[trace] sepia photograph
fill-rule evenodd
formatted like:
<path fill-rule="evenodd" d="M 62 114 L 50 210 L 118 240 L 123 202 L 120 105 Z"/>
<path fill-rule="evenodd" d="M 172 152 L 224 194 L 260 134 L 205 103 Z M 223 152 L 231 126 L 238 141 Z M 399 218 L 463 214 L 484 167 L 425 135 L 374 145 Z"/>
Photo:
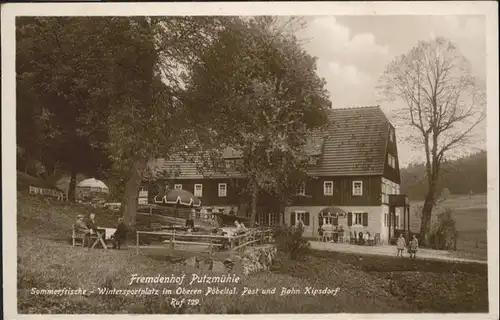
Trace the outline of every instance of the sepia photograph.
<path fill-rule="evenodd" d="M 267 314 L 274 318 L 289 314 L 340 315 L 351 319 L 371 314 L 387 317 L 405 313 L 410 320 L 424 315 L 465 314 L 465 318 L 498 319 L 498 22 L 496 2 L 317 3 L 248 3 L 10 4 L 2 7 L 2 167 L 4 311 L 8 320 L 25 316 L 78 315 L 151 315 L 155 314 L 238 315 Z"/>

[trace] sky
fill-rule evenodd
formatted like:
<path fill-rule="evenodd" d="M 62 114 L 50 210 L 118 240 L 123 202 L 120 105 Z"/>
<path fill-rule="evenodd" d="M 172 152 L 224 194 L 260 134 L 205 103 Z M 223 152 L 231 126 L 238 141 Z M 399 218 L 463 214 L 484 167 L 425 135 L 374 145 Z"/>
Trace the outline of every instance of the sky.
<path fill-rule="evenodd" d="M 390 103 L 382 101 L 376 90 L 377 81 L 388 63 L 398 56 L 407 52 L 421 40 L 430 40 L 434 37 L 443 36 L 455 42 L 462 54 L 470 61 L 473 75 L 486 82 L 486 33 L 484 16 L 372 16 L 316 16 L 307 18 L 307 27 L 297 32 L 298 37 L 305 40 L 303 46 L 311 55 L 317 57 L 318 75 L 325 78 L 334 108 L 342 108 L 358 106 L 379 105 L 391 120 L 391 111 L 400 106 L 398 102 Z M 401 167 L 409 163 L 422 160 L 423 152 L 398 139 L 398 150 Z M 396 131 L 405 129 L 393 123 L 396 127 Z M 480 130 L 485 133 L 485 124 Z M 476 144 L 473 151 L 479 147 Z"/>

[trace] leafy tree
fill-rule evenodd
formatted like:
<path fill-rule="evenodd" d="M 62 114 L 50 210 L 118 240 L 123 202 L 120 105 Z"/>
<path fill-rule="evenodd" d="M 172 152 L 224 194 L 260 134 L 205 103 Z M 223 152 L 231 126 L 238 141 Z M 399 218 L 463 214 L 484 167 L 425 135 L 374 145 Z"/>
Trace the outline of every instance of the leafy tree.
<path fill-rule="evenodd" d="M 325 82 L 317 76 L 315 59 L 305 52 L 296 38 L 279 27 L 279 19 L 272 17 L 258 17 L 233 22 L 228 28 L 221 30 L 217 38 L 198 64 L 194 64 L 189 89 L 191 111 L 189 117 L 197 128 L 198 136 L 206 148 L 220 150 L 228 146 L 242 152 L 243 163 L 237 167 L 247 180 L 247 190 L 251 197 L 251 217 L 253 223 L 256 213 L 258 195 L 261 190 L 273 192 L 280 195 L 281 200 L 285 200 L 292 181 L 298 182 L 297 176 L 304 170 L 309 158 L 303 148 L 311 131 L 326 123 L 326 110 L 329 105 L 328 96 L 324 86 Z M 214 151 L 212 156 L 221 154 Z M 220 168 L 220 163 L 214 166 Z"/>
<path fill-rule="evenodd" d="M 105 123 L 99 120 L 107 118 L 106 96 L 102 94 L 103 76 L 108 68 L 107 60 L 102 58 L 107 42 L 102 32 L 107 25 L 105 18 L 25 17 L 18 19 L 16 55 L 18 108 L 17 118 L 18 124 L 18 145 L 24 149 L 29 158 L 34 158 L 42 162 L 49 177 L 57 167 L 70 171 L 71 179 L 68 198 L 73 201 L 76 182 L 76 176 L 78 172 L 97 176 L 110 165 L 103 142 L 107 139 Z"/>
<path fill-rule="evenodd" d="M 122 206 L 125 221 L 134 227 L 137 208 L 137 198 L 140 186 L 144 178 L 148 178 L 150 171 L 148 164 L 154 159 L 167 157 L 180 151 L 192 140 L 192 130 L 188 127 L 184 116 L 183 107 L 185 97 L 184 84 L 189 75 L 185 71 L 190 64 L 194 63 L 212 40 L 216 30 L 223 27 L 222 20 L 216 17 L 155 17 L 113 18 L 116 25 L 113 39 L 108 45 L 114 58 L 114 68 L 111 78 L 112 95 L 111 102 L 111 112 L 108 119 L 109 145 L 113 160 L 126 178 Z"/>
<path fill-rule="evenodd" d="M 470 143 L 477 127 L 484 120 L 485 114 L 484 92 L 478 82 L 471 74 L 469 63 L 460 53 L 457 47 L 450 41 L 443 38 L 438 38 L 431 41 L 421 41 L 407 53 L 395 58 L 387 67 L 381 78 L 380 91 L 390 100 L 400 99 L 406 105 L 395 115 L 410 128 L 408 141 L 424 147 L 425 155 L 425 170 L 427 181 L 427 192 L 422 213 L 420 234 L 424 236 L 424 244 L 430 230 L 432 212 L 436 197 L 439 178 L 443 163 L 453 150 L 466 145 Z"/>

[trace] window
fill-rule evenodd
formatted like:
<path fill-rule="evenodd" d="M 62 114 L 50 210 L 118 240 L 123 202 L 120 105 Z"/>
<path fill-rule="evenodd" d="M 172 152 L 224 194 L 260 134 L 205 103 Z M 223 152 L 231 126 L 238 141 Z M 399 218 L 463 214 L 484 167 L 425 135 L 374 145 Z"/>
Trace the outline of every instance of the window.
<path fill-rule="evenodd" d="M 333 181 L 324 181 L 324 195 L 330 196 L 333 195 Z"/>
<path fill-rule="evenodd" d="M 299 219 L 303 222 L 305 226 L 309 226 L 310 224 L 310 214 L 309 212 L 299 211 L 294 211 L 296 212 L 291 212 L 291 226 L 296 225 L 296 224 Z"/>
<path fill-rule="evenodd" d="M 354 215 L 354 225 L 362 225 L 362 212 L 355 212 L 353 213 Z"/>
<path fill-rule="evenodd" d="M 182 189 L 182 184 L 174 184 L 174 189 Z"/>
<path fill-rule="evenodd" d="M 388 163 L 390 167 L 395 168 L 396 166 L 396 161 L 395 157 L 389 154 L 388 155 Z"/>
<path fill-rule="evenodd" d="M 395 228 L 400 229 L 400 218 L 399 214 L 396 214 L 395 217 Z"/>
<path fill-rule="evenodd" d="M 202 197 L 203 193 L 203 188 L 202 184 L 195 184 L 194 187 L 194 196 L 198 197 Z"/>
<path fill-rule="evenodd" d="M 389 133 L 389 138 L 391 142 L 394 142 L 395 138 L 395 133 L 393 128 L 390 128 Z"/>
<path fill-rule="evenodd" d="M 305 190 L 306 184 L 305 182 L 301 182 L 303 183 L 299 184 L 297 194 L 300 195 L 305 195 L 306 191 Z"/>
<path fill-rule="evenodd" d="M 388 225 L 388 213 L 385 213 L 384 216 L 384 227 L 387 227 Z"/>
<path fill-rule="evenodd" d="M 353 181 L 352 188 L 352 194 L 356 196 L 362 196 L 363 192 L 362 185 L 362 181 Z"/>
<path fill-rule="evenodd" d="M 347 223 L 349 227 L 355 225 L 367 227 L 368 225 L 368 212 L 348 212 L 347 217 Z"/>
<path fill-rule="evenodd" d="M 227 184 L 225 183 L 219 183 L 218 186 L 218 196 L 221 197 L 226 197 L 227 195 Z"/>

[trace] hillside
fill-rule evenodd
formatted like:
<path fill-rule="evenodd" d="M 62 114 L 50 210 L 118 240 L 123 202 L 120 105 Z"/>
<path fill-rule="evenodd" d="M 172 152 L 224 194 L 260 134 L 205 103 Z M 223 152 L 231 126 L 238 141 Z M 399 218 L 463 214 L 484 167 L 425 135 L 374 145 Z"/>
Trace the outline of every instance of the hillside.
<path fill-rule="evenodd" d="M 440 194 L 445 187 L 454 195 L 468 195 L 471 190 L 473 194 L 483 194 L 487 192 L 487 155 L 486 150 L 472 155 L 452 161 L 447 162 L 442 165 L 442 170 L 440 180 L 438 186 L 438 194 Z M 414 164 L 401 169 L 401 193 L 408 194 L 411 200 L 423 200 L 427 191 L 427 185 L 426 181 L 425 168 L 424 164 Z"/>
<path fill-rule="evenodd" d="M 473 264 L 455 264 L 444 262 L 402 259 L 394 257 L 372 256 L 359 257 L 345 253 L 314 252 L 307 261 L 299 262 L 283 258 L 276 262 L 272 272 L 263 272 L 246 277 L 236 286 L 239 291 L 245 286 L 251 288 L 277 288 L 278 292 L 270 295 L 200 296 L 200 305 L 178 309 L 171 308 L 168 298 L 146 296 L 66 296 L 58 297 L 28 294 L 32 288 L 83 288 L 88 290 L 98 287 L 135 289 L 137 285 L 128 286 L 130 274 L 152 275 L 190 272 L 183 264 L 171 263 L 170 257 L 179 253 L 166 251 L 153 255 L 143 254 L 136 256 L 132 246 L 127 250 L 90 250 L 71 247 L 68 240 L 70 227 L 77 213 L 87 214 L 92 210 L 80 205 L 49 203 L 21 195 L 18 199 L 18 306 L 20 313 L 232 313 L 327 313 L 346 312 L 350 313 L 397 312 L 484 312 L 488 310 L 487 275 L 486 266 Z M 306 286 L 340 288 L 340 293 L 336 296 L 278 295 L 283 286 L 302 288 Z M 102 226 L 113 225 L 114 213 L 100 210 L 97 217 Z M 166 285 L 147 286 L 160 288 Z"/>

